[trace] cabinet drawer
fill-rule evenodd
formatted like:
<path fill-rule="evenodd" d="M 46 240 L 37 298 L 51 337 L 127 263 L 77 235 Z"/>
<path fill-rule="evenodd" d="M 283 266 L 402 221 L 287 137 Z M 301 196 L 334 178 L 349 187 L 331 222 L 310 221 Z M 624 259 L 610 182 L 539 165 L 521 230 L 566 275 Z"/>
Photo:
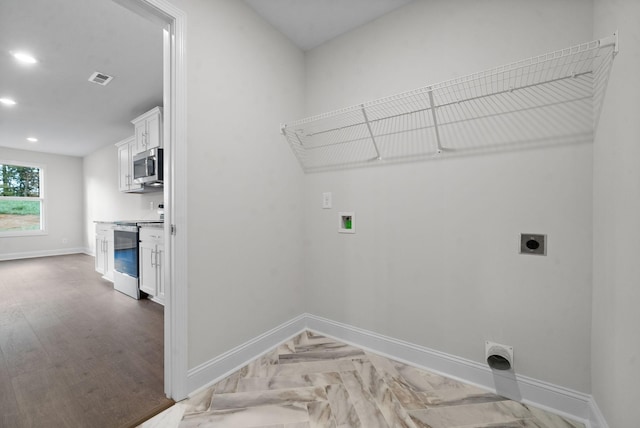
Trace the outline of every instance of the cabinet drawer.
<path fill-rule="evenodd" d="M 139 240 L 143 242 L 148 242 L 146 241 L 152 242 L 156 244 L 164 244 L 164 230 L 159 228 L 141 227 L 139 233 Z"/>
<path fill-rule="evenodd" d="M 106 232 L 112 229 L 112 226 L 108 224 L 97 224 L 96 227 L 96 231 L 99 232 Z"/>
<path fill-rule="evenodd" d="M 105 236 L 109 237 L 113 232 L 113 226 L 112 224 L 104 223 L 97 223 L 96 226 L 96 234 L 101 236 Z"/>

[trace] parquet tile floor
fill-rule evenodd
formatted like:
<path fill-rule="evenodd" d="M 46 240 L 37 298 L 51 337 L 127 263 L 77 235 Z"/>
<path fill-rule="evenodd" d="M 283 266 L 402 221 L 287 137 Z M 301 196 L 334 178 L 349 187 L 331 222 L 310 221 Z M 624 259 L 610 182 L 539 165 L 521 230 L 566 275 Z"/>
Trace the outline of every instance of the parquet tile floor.
<path fill-rule="evenodd" d="M 193 427 L 240 428 L 326 428 L 364 427 L 455 428 L 489 427 L 516 428 L 584 428 L 583 424 L 501 397 L 478 388 L 365 351 L 307 331 L 256 360 L 209 388 L 178 404 L 143 424 L 143 428 L 189 428 Z"/>

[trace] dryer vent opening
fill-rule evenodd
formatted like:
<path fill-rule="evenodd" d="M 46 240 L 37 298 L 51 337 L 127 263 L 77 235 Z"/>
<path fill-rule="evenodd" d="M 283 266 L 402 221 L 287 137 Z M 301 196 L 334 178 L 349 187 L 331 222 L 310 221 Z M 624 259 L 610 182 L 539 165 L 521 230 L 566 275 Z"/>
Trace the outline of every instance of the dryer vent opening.
<path fill-rule="evenodd" d="M 487 341 L 485 344 L 485 351 L 487 363 L 491 369 L 498 370 L 511 370 L 513 363 L 513 347 L 492 342 Z"/>

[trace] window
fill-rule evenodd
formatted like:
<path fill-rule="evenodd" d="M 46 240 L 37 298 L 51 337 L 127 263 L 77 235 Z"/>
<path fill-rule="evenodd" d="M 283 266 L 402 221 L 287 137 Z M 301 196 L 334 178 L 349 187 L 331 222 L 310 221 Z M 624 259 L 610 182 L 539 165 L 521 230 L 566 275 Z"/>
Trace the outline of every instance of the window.
<path fill-rule="evenodd" d="M 41 166 L 31 165 L 12 162 L 0 162 L 0 236 L 15 236 L 39 234 L 43 234 L 45 230 L 44 223 L 43 170 Z"/>

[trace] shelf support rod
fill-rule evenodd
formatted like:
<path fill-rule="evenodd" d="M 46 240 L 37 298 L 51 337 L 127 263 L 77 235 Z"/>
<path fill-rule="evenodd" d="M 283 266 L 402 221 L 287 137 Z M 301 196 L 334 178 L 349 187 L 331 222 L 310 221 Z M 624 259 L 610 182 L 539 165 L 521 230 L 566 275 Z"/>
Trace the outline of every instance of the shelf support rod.
<path fill-rule="evenodd" d="M 361 110 L 371 138 L 374 148 L 376 152 L 376 156 L 377 160 L 381 160 L 381 156 L 370 124 L 364 105 L 363 103 L 361 106 Z"/>
<path fill-rule="evenodd" d="M 431 109 L 432 117 L 434 128 L 436 138 L 437 150 L 438 154 L 442 153 L 442 149 L 437 120 L 435 102 L 434 104 L 433 92 L 432 88 L 429 88 L 428 93 L 429 100 Z"/>

